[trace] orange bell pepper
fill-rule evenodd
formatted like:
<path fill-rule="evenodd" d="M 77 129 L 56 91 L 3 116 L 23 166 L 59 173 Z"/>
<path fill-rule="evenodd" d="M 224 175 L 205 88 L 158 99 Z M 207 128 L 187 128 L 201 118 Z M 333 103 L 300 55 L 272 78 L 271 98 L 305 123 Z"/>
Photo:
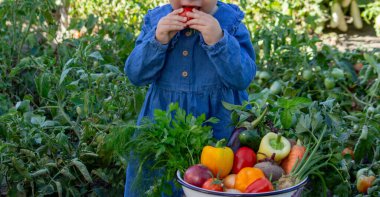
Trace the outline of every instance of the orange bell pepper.
<path fill-rule="evenodd" d="M 235 185 L 235 189 L 236 189 L 242 192 L 245 192 L 246 188 L 252 183 L 258 179 L 261 178 L 265 177 L 265 175 L 261 169 L 252 167 L 246 167 L 242 169 L 241 169 L 237 175 L 236 174 Z"/>
<path fill-rule="evenodd" d="M 232 149 L 223 145 L 225 143 L 225 139 L 221 139 L 223 140 L 218 141 L 215 147 L 211 146 L 205 146 L 202 151 L 201 156 L 201 163 L 205 166 L 213 173 L 214 177 L 217 177 L 221 179 L 228 175 L 231 171 L 233 165 L 234 155 Z"/>

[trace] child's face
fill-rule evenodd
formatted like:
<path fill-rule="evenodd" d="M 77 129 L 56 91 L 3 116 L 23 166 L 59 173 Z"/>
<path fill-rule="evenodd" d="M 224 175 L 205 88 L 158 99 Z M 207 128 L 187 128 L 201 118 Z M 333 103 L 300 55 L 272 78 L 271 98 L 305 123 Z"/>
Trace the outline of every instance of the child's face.
<path fill-rule="evenodd" d="M 211 13 L 214 9 L 217 3 L 217 0 L 170 0 L 170 3 L 174 10 L 186 6 L 192 6 L 196 7 L 200 10 L 206 13 Z"/>

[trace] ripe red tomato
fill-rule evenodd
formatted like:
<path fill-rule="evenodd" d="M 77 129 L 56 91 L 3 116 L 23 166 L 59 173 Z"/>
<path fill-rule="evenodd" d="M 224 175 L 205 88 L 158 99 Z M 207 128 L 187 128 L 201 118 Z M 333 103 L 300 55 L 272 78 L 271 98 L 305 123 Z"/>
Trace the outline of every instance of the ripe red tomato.
<path fill-rule="evenodd" d="M 238 149 L 234 156 L 234 160 L 232 172 L 235 174 L 238 174 L 240 170 L 246 167 L 252 167 L 256 164 L 257 160 L 256 154 L 255 153 L 251 148 L 243 146 Z"/>
<path fill-rule="evenodd" d="M 361 193 L 366 193 L 369 187 L 371 187 L 372 184 L 376 178 L 374 177 L 376 176 L 369 176 L 361 175 L 357 181 L 357 190 Z"/>
<path fill-rule="evenodd" d="M 195 7 L 183 7 L 183 12 L 179 13 L 179 15 L 183 17 L 187 17 L 187 19 L 186 22 L 192 19 L 193 18 L 188 17 L 187 16 L 188 11 L 189 12 L 192 12 L 192 9 Z"/>
<path fill-rule="evenodd" d="M 274 190 L 274 188 L 272 184 L 267 178 L 263 177 L 260 178 L 256 180 L 247 187 L 244 193 L 254 193 L 269 192 Z"/>
<path fill-rule="evenodd" d="M 221 191 L 221 192 L 223 191 L 222 182 L 222 181 L 215 178 L 211 178 L 209 179 L 205 182 L 204 183 L 202 186 L 203 190 L 204 189 L 215 191 Z"/>
<path fill-rule="evenodd" d="M 354 153 L 352 149 L 348 147 L 347 147 L 343 149 L 342 153 L 341 153 L 343 157 L 348 154 L 348 156 L 349 154 L 354 161 Z"/>

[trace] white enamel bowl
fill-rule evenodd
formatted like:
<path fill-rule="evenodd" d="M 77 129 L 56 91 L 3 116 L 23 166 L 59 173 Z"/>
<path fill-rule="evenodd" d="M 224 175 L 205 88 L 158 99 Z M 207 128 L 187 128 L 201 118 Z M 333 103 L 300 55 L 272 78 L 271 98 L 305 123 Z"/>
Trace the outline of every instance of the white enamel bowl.
<path fill-rule="evenodd" d="M 273 191 L 272 192 L 254 193 L 231 193 L 212 191 L 203 189 L 189 184 L 182 179 L 182 175 L 178 170 L 177 173 L 177 180 L 182 186 L 182 188 L 186 196 L 187 197 L 219 197 L 223 196 L 232 197 L 263 197 L 261 196 L 270 197 L 292 197 L 301 196 L 301 193 L 305 184 L 306 184 L 308 180 L 307 178 L 296 185 L 285 189 Z"/>

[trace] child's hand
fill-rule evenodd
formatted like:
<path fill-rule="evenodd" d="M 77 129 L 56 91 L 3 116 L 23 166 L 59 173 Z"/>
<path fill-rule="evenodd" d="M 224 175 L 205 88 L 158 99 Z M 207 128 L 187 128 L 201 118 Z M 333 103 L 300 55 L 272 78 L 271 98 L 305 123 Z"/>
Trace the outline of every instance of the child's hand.
<path fill-rule="evenodd" d="M 177 15 L 183 11 L 183 7 L 179 9 L 175 10 L 164 17 L 160 19 L 158 23 L 155 36 L 156 36 L 156 38 L 160 43 L 165 44 L 169 43 L 170 41 L 178 31 L 183 30 L 186 26 L 185 21 L 186 23 L 187 18 Z"/>
<path fill-rule="evenodd" d="M 203 38 L 207 45 L 212 45 L 216 43 L 223 37 L 223 33 L 219 23 L 212 15 L 203 12 L 193 8 L 192 12 L 187 13 L 187 16 L 192 18 L 194 19 L 190 20 L 186 23 L 190 28 L 198 30 L 202 34 Z"/>

